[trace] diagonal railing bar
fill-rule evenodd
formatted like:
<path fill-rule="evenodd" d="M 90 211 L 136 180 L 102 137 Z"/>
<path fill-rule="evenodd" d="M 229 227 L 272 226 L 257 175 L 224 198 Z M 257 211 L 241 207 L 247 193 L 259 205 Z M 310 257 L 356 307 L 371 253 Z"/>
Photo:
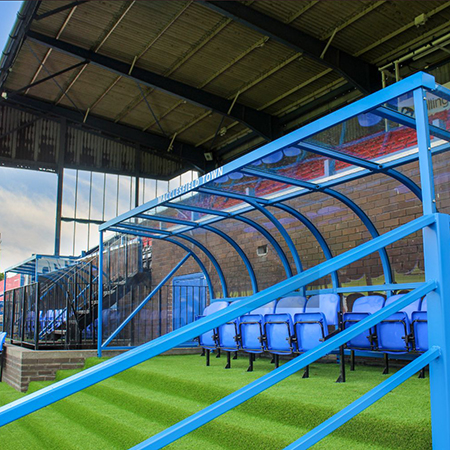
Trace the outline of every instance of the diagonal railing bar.
<path fill-rule="evenodd" d="M 440 356 L 440 348 L 435 346 L 430 349 L 393 375 L 386 380 L 334 415 L 290 445 L 285 448 L 285 450 L 306 450 L 364 410 L 390 392 L 408 379 L 432 361 Z"/>
<path fill-rule="evenodd" d="M 295 290 L 303 287 L 370 254 L 436 222 L 436 214 L 430 214 L 416 219 L 372 240 L 266 289 L 254 295 L 233 303 L 228 307 L 138 347 L 45 388 L 26 396 L 0 408 L 0 426 L 4 425 L 95 384 L 158 355 L 234 319 L 287 294 Z M 381 320 L 411 302 L 416 298 L 415 294 L 407 294 L 398 301 L 384 309 L 376 317 Z M 428 283 L 422 287 L 417 288 L 414 292 L 421 296 L 435 288 L 435 283 Z M 331 339 L 321 349 L 327 348 L 331 345 L 339 346 L 347 342 L 337 335 L 335 339 Z M 358 324 L 351 327 L 345 334 L 347 340 L 359 333 L 351 334 Z M 309 355 L 305 360 L 305 366 L 314 361 Z M 366 329 L 374 325 L 372 318 L 363 324 L 369 324 Z"/>
<path fill-rule="evenodd" d="M 437 285 L 434 281 L 425 283 L 420 287 L 400 298 L 396 301 L 376 312 L 309 351 L 297 357 L 275 370 L 189 417 L 172 426 L 132 448 L 134 450 L 150 449 L 155 450 L 166 446 L 239 405 L 290 376 L 324 356 L 375 325 L 435 289 Z"/>

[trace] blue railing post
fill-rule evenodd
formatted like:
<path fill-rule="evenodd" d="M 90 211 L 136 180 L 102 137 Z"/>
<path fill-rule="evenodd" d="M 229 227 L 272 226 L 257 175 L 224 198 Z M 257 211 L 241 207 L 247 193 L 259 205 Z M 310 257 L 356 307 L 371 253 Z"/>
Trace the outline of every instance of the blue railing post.
<path fill-rule="evenodd" d="M 98 315 L 97 338 L 97 350 L 99 359 L 102 355 L 102 314 L 103 292 L 103 253 L 104 249 L 103 240 L 103 231 L 100 231 L 99 242 L 98 272 L 98 308 Z"/>
<path fill-rule="evenodd" d="M 437 219 L 435 224 L 423 230 L 425 266 L 427 280 L 435 280 L 437 284 L 437 289 L 427 295 L 429 342 L 429 347 L 439 346 L 441 350 L 441 356 L 430 364 L 430 385 L 433 449 L 450 449 L 450 326 L 450 276 L 450 216 L 445 214 L 436 214 Z"/>
<path fill-rule="evenodd" d="M 429 347 L 439 346 L 441 350 L 441 356 L 430 363 L 430 385 L 433 449 L 450 449 L 450 329 L 448 325 L 450 321 L 450 253 L 450 216 L 442 214 L 435 214 L 436 218 L 435 223 L 423 229 L 424 256 L 426 279 L 437 282 L 437 289 L 427 295 Z M 429 122 L 426 95 L 424 90 L 421 88 L 414 91 L 414 100 L 419 158 L 424 214 L 436 213 L 436 204 L 430 138 Z"/>

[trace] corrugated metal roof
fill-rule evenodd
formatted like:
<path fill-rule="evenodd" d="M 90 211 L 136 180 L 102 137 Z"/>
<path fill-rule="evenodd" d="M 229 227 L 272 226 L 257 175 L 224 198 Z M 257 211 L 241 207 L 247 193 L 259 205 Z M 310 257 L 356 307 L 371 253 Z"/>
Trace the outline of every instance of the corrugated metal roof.
<path fill-rule="evenodd" d="M 176 0 L 168 1 L 159 0 L 150 2 L 112 1 L 90 1 L 40 20 L 33 20 L 32 30 L 99 53 L 153 72 L 227 99 L 231 104 L 236 95 L 239 103 L 278 117 L 316 99 L 334 87 L 346 84 L 340 74 L 307 56 L 296 54 L 293 49 L 196 2 Z M 331 36 L 331 45 L 372 64 L 381 64 L 434 38 L 450 32 L 450 1 L 348 1 L 302 0 L 284 1 L 260 0 L 240 3 L 322 41 L 324 49 Z M 183 101 L 168 93 L 143 86 L 147 101 L 160 121 L 159 126 L 135 83 L 103 68 L 90 64 L 59 76 L 56 82 L 48 81 L 27 91 L 27 95 L 71 109 L 79 109 L 81 115 L 90 114 L 152 133 L 171 137 L 176 133 L 177 141 L 199 146 L 199 151 L 209 150 L 220 125 L 227 128 L 225 135 L 214 139 L 214 148 L 218 148 L 246 133 L 247 127 L 230 118 L 225 119 L 203 107 Z M 77 63 L 77 59 L 35 43 L 24 42 L 4 87 L 13 90 Z M 41 1 L 38 14 L 45 13 L 70 1 Z M 112 166 L 130 166 L 131 160 L 116 155 Z M 424 25 L 415 27 L 414 19 L 421 14 L 429 14 Z M 171 160 L 169 166 L 160 170 L 179 170 Z M 80 153 L 74 160 L 74 164 L 83 159 Z M 39 65 L 45 60 L 45 70 Z"/>

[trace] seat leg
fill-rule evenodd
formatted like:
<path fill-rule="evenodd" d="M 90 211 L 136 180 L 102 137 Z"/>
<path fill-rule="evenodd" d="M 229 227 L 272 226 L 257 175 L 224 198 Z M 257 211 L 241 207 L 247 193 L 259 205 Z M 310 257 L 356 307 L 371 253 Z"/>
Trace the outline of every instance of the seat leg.
<path fill-rule="evenodd" d="M 200 356 L 202 357 L 205 356 L 205 348 L 202 348 L 202 352 Z"/>
<path fill-rule="evenodd" d="M 221 350 L 219 349 L 218 348 L 216 358 L 220 358 L 221 354 Z"/>
<path fill-rule="evenodd" d="M 420 371 L 418 377 L 420 379 L 424 379 L 425 377 L 425 367 L 423 367 Z"/>
<path fill-rule="evenodd" d="M 229 352 L 227 352 L 227 365 L 226 363 L 225 369 L 230 369 L 231 367 L 231 353 Z"/>
<path fill-rule="evenodd" d="M 249 366 L 247 370 L 247 372 L 252 372 L 253 370 L 253 355 L 251 352 L 249 355 Z"/>
<path fill-rule="evenodd" d="M 272 357 L 270 363 L 270 364 L 274 364 L 275 362 L 275 355 L 272 355 Z"/>
<path fill-rule="evenodd" d="M 236 352 L 238 351 L 234 352 L 233 360 L 237 360 L 238 358 L 238 352 Z"/>
<path fill-rule="evenodd" d="M 345 383 L 346 379 L 345 368 L 345 360 L 344 347 L 342 346 L 340 346 L 340 374 L 337 380 L 335 381 L 338 383 Z"/>
<path fill-rule="evenodd" d="M 355 351 L 353 350 L 351 350 L 350 357 L 350 371 L 355 371 Z"/>
<path fill-rule="evenodd" d="M 304 372 L 302 376 L 302 378 L 309 378 L 309 366 L 310 365 L 306 366 Z"/>
<path fill-rule="evenodd" d="M 274 356 L 274 360 L 275 368 L 277 369 L 279 366 L 279 355 L 277 354 L 275 355 Z"/>
<path fill-rule="evenodd" d="M 384 355 L 384 359 L 385 367 L 383 373 L 384 375 L 389 374 L 389 356 L 386 352 Z"/>
<path fill-rule="evenodd" d="M 206 351 L 206 366 L 210 366 L 210 351 L 208 348 Z"/>

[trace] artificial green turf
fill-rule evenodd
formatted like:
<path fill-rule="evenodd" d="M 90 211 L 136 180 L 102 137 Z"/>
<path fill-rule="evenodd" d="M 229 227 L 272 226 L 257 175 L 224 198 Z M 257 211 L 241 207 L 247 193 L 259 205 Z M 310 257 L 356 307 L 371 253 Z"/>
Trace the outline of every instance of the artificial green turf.
<path fill-rule="evenodd" d="M 1 450 L 74 449 L 127 449 L 274 369 L 267 359 L 257 359 L 253 373 L 246 372 L 247 359 L 243 358 L 233 362 L 232 370 L 224 370 L 224 358 L 211 360 L 211 367 L 205 367 L 205 360 L 196 355 L 158 357 L 4 427 L 0 431 L 0 446 Z M 170 446 L 175 449 L 271 449 L 283 448 L 385 379 L 379 368 L 361 366 L 354 372 L 347 372 L 347 384 L 334 383 L 339 371 L 337 364 L 316 364 L 311 367 L 311 378 L 302 380 L 301 374 L 296 374 Z M 431 448 L 431 434 L 428 381 L 414 377 L 318 444 L 313 448 L 322 449 L 376 450 L 381 449 L 418 450 Z M 22 396 L 4 383 L 0 383 L 0 404 L 5 404 Z M 30 386 L 29 393 L 50 384 L 33 382 Z M 58 372 L 57 380 L 72 375 L 75 371 Z M 86 362 L 87 368 L 101 361 L 95 358 Z"/>

